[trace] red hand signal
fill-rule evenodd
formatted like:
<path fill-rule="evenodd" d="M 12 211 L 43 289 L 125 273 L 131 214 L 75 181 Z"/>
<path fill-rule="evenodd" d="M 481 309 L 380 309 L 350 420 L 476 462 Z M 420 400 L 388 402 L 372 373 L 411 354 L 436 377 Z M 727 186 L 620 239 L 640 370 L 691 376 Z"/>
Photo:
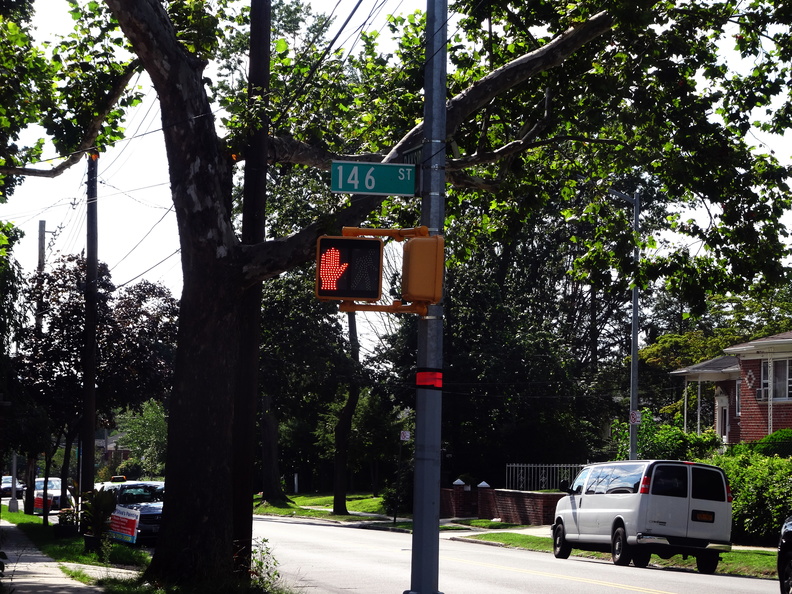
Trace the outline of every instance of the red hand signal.
<path fill-rule="evenodd" d="M 348 267 L 348 263 L 340 264 L 340 251 L 335 248 L 331 248 L 321 254 L 319 274 L 322 290 L 338 290 L 337 281 Z"/>

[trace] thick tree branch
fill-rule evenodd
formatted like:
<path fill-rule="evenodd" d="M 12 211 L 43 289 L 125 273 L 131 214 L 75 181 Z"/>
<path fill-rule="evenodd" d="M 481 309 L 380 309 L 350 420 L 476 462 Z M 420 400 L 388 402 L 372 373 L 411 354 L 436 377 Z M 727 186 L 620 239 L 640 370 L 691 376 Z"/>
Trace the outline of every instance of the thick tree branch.
<path fill-rule="evenodd" d="M 339 160 L 369 162 L 382 162 L 385 155 L 374 153 L 365 153 L 353 155 L 337 154 L 318 147 L 313 146 L 290 137 L 271 137 L 270 142 L 270 161 L 274 163 L 278 162 L 304 165 L 324 170 L 330 170 L 332 160 Z"/>
<path fill-rule="evenodd" d="M 464 121 L 499 95 L 540 73 L 560 65 L 568 57 L 587 43 L 607 32 L 613 25 L 613 19 L 607 12 L 601 12 L 585 22 L 577 24 L 540 48 L 508 63 L 473 84 L 450 100 L 447 105 L 446 138 L 451 139 Z M 420 144 L 423 134 L 423 123 L 420 123 L 403 138 L 387 157 L 385 161 L 397 161 L 404 151 Z"/>
<path fill-rule="evenodd" d="M 96 140 L 100 133 L 103 125 L 109 114 L 116 106 L 125 92 L 134 75 L 141 71 L 141 64 L 139 60 L 134 60 L 125 67 L 124 71 L 114 83 L 112 87 L 97 107 L 83 134 L 81 141 L 73 152 L 66 156 L 64 160 L 55 167 L 50 169 L 41 169 L 29 167 L 18 167 L 0 166 L 0 175 L 24 176 L 48 178 L 55 178 L 81 160 L 85 152 L 95 147 Z"/>
<path fill-rule="evenodd" d="M 452 138 L 464 121 L 499 95 L 537 74 L 557 66 L 582 46 L 608 31 L 613 26 L 613 18 L 604 11 L 583 23 L 577 24 L 542 47 L 499 68 L 450 100 L 447 105 L 447 138 Z M 244 262 L 243 274 L 247 282 L 255 282 L 276 276 L 291 267 L 315 258 L 315 238 L 324 233 L 339 233 L 342 226 L 356 226 L 383 201 L 382 196 L 354 196 L 348 206 L 312 224 L 292 236 L 241 248 Z M 300 159 L 298 163 L 328 168 L 333 157 L 324 151 L 286 142 L 280 150 Z M 401 162 L 405 152 L 420 145 L 423 139 L 423 122 L 407 133 L 381 162 Z M 486 187 L 486 183 L 456 171 L 452 173 L 453 184 L 479 184 L 474 187 Z M 282 155 L 276 153 L 275 160 L 281 160 Z"/>

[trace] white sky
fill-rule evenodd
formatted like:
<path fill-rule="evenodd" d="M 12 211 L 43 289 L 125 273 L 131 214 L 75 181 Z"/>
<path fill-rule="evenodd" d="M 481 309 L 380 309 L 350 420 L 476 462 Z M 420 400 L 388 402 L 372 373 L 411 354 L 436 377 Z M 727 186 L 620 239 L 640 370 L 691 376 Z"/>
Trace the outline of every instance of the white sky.
<path fill-rule="evenodd" d="M 177 227 L 170 196 L 167 163 L 160 127 L 160 116 L 156 96 L 145 76 L 138 81 L 146 95 L 142 104 L 132 112 L 126 125 L 128 140 L 119 143 L 100 155 L 98 170 L 98 258 L 111 268 L 112 280 L 118 286 L 144 278 L 167 286 L 177 298 L 181 295 L 181 273 Z M 38 233 L 40 219 L 46 222 L 45 266 L 50 266 L 60 255 L 84 252 L 86 243 L 86 165 L 85 160 L 57 178 L 28 178 L 0 208 L 0 220 L 11 221 L 25 232 L 25 236 L 12 252 L 26 273 L 32 273 L 38 265 Z M 426 0 L 364 0 L 348 28 L 351 33 L 341 33 L 338 44 L 349 48 L 354 30 L 365 20 L 370 23 L 365 30 L 380 30 L 388 13 L 405 14 L 418 9 L 426 10 Z M 35 22 L 39 40 L 51 39 L 54 34 L 68 34 L 71 24 L 64 0 L 39 0 Z M 357 0 L 311 0 L 315 11 L 327 13 L 335 9 L 336 26 L 340 26 L 357 3 Z M 332 40 L 334 31 L 327 36 Z"/>

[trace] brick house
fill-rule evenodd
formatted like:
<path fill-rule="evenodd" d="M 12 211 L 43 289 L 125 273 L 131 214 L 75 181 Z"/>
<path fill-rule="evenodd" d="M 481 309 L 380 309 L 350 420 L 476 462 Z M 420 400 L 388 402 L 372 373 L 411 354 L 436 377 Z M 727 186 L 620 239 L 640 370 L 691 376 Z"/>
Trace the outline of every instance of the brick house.
<path fill-rule="evenodd" d="M 792 331 L 724 348 L 725 356 L 673 371 L 671 375 L 684 378 L 686 383 L 695 382 L 701 387 L 701 382 L 713 382 L 715 386 L 715 407 L 716 431 L 726 444 L 755 441 L 779 429 L 792 427 Z"/>

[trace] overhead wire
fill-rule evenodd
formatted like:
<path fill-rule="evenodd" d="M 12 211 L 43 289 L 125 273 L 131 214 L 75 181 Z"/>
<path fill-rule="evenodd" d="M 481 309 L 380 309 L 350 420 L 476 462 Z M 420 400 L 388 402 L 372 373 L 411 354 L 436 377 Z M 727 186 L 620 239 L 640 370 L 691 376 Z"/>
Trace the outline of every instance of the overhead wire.
<path fill-rule="evenodd" d="M 286 114 L 296 101 L 302 91 L 313 78 L 321 65 L 329 54 L 341 34 L 348 24 L 354 14 L 362 3 L 359 0 L 355 7 L 335 36 L 329 43 L 309 72 L 298 89 L 293 94 L 291 99 L 285 103 L 283 107 L 278 110 L 279 113 L 272 118 L 273 126 L 277 124 Z M 356 44 L 362 35 L 362 30 L 375 13 L 379 14 L 388 0 L 381 0 L 379 4 L 375 5 L 372 9 L 362 25 L 356 29 L 357 38 L 355 42 Z M 403 63 L 396 73 L 397 76 L 405 71 L 406 65 Z M 452 15 L 447 14 L 444 25 L 446 28 L 451 20 Z M 433 56 L 430 57 L 424 56 L 422 66 L 424 67 Z M 438 32 L 436 31 L 427 36 L 427 44 Z M 449 38 L 454 35 L 460 30 L 461 26 L 459 25 Z M 396 10 L 402 5 L 402 0 L 399 0 Z M 349 58 L 350 52 L 347 52 L 344 62 Z M 481 5 L 484 0 L 480 0 L 476 6 Z M 355 35 L 354 33 L 346 39 L 350 39 Z M 339 6 L 337 2 L 334 11 Z"/>
<path fill-rule="evenodd" d="M 180 252 L 180 248 L 179 248 L 149 268 L 145 270 L 136 276 L 123 283 L 115 286 L 118 288 L 120 288 L 136 280 L 162 264 Z"/>
<path fill-rule="evenodd" d="M 297 100 L 305 87 L 313 78 L 316 72 L 332 49 L 333 46 L 342 32 L 361 5 L 363 0 L 358 0 L 354 8 L 347 18 L 344 24 L 334 38 L 328 45 L 318 60 L 311 68 L 306 76 L 290 100 L 281 111 L 280 116 L 272 122 L 273 127 L 277 125 L 283 116 L 292 106 Z"/>
<path fill-rule="evenodd" d="M 109 269 L 112 271 L 129 257 L 143 242 L 154 230 L 173 210 L 173 205 L 162 215 L 162 216 L 145 234 L 126 254 L 112 267 Z"/>
<path fill-rule="evenodd" d="M 154 114 L 155 118 L 158 112 L 158 102 L 155 100 L 151 100 L 145 113 L 132 135 L 133 138 L 138 137 L 143 126 L 147 124 L 148 117 L 156 107 L 157 111 Z M 122 165 L 128 161 L 131 155 L 127 153 L 127 149 L 131 145 L 127 142 L 118 154 L 114 156 L 112 161 L 104 166 L 105 175 L 109 175 L 113 167 L 123 155 L 125 157 Z M 153 87 L 150 87 L 145 99 L 149 99 L 153 93 Z M 152 120 L 146 127 L 146 132 L 149 133 L 154 122 Z M 134 121 L 135 115 L 129 125 L 130 129 Z"/>
<path fill-rule="evenodd" d="M 302 50 L 300 54 L 296 56 L 295 63 L 300 63 L 303 58 L 305 58 L 314 46 L 318 39 L 328 31 L 334 17 L 336 11 L 339 7 L 342 0 L 337 0 L 335 5 L 329 15 L 320 15 L 326 18 L 325 19 L 322 27 L 318 28 L 314 35 Z M 297 69 L 293 69 L 290 78 L 286 80 L 284 86 L 288 87 L 298 75 Z"/>
<path fill-rule="evenodd" d="M 379 0 L 379 2 L 374 4 L 371 9 L 368 16 L 363 21 L 344 41 L 341 45 L 347 43 L 354 38 L 354 40 L 348 50 L 346 50 L 348 56 L 354 49 L 361 38 L 363 33 L 368 25 L 373 22 L 375 18 L 381 11 L 388 1 L 389 0 Z"/>

